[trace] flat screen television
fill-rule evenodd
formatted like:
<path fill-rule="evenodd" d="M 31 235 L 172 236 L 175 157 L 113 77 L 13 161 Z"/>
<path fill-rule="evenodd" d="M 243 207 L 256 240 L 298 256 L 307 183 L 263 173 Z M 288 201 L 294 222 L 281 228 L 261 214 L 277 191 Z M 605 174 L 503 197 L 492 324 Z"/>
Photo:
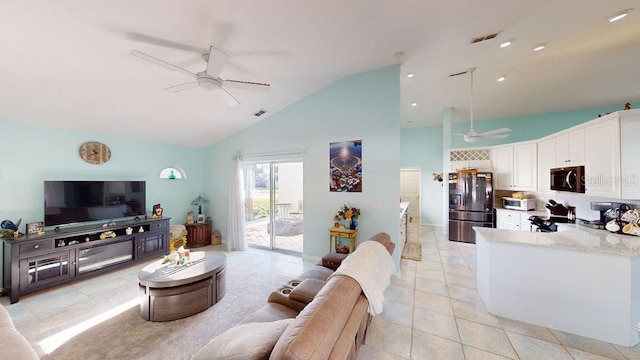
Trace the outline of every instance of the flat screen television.
<path fill-rule="evenodd" d="M 44 181 L 45 212 L 44 221 L 44 226 L 55 226 L 105 220 L 110 220 L 145 215 L 146 203 L 145 181 Z"/>

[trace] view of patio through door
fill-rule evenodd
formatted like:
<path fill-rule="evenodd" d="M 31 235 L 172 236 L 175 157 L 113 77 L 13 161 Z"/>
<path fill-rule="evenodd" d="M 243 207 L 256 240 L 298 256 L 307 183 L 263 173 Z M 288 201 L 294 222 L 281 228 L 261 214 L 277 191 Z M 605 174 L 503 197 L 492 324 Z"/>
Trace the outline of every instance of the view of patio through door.
<path fill-rule="evenodd" d="M 303 247 L 303 162 L 277 162 L 273 161 L 243 164 L 243 169 L 245 189 L 245 220 L 247 240 L 250 246 L 274 249 L 290 252 L 302 253 Z"/>

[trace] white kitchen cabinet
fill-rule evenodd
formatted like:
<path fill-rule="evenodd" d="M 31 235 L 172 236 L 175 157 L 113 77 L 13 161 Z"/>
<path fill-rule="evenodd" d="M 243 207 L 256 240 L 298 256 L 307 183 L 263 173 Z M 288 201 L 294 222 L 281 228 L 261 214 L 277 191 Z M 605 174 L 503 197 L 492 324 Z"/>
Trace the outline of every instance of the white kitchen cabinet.
<path fill-rule="evenodd" d="M 529 213 L 528 213 L 515 210 L 496 209 L 496 228 L 501 229 L 521 231 L 530 231 Z"/>
<path fill-rule="evenodd" d="M 584 156 L 585 160 L 585 194 L 592 196 L 597 196 L 613 198 L 621 198 L 620 176 L 621 172 L 620 145 L 620 120 L 617 116 L 584 128 L 584 139 L 586 144 Z"/>
<path fill-rule="evenodd" d="M 552 137 L 538 141 L 537 147 L 538 175 L 538 192 L 550 192 L 550 169 L 556 167 L 556 138 Z"/>
<path fill-rule="evenodd" d="M 556 167 L 575 166 L 584 165 L 584 158 L 585 144 L 584 129 L 581 128 L 555 137 L 555 144 L 556 152 L 555 161 Z"/>
<path fill-rule="evenodd" d="M 622 117 L 620 132 L 621 144 L 620 142 L 621 156 L 621 199 L 637 200 L 640 199 L 640 161 L 638 157 L 640 153 L 640 141 L 638 138 L 640 135 L 640 113 L 634 114 L 628 114 L 631 112 L 625 112 Z"/>
<path fill-rule="evenodd" d="M 495 189 L 502 190 L 537 191 L 537 150 L 536 143 L 524 143 L 510 146 L 502 146 L 494 147 L 492 153 L 492 163 L 495 182 L 494 183 Z"/>

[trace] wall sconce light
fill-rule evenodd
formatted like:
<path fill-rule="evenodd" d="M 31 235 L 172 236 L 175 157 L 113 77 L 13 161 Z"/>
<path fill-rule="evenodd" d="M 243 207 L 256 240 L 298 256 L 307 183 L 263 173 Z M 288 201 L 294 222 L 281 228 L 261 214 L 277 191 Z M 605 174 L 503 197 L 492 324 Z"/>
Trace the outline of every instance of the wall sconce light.
<path fill-rule="evenodd" d="M 175 180 L 178 179 L 186 179 L 186 175 L 184 171 L 182 169 L 174 167 L 167 167 L 160 172 L 160 178 L 163 179 Z"/>

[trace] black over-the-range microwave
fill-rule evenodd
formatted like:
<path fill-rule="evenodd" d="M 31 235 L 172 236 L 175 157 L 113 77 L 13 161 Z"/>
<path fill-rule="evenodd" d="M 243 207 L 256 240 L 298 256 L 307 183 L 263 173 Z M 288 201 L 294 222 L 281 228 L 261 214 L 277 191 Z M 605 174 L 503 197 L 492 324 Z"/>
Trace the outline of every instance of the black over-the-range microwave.
<path fill-rule="evenodd" d="M 550 169 L 550 184 L 551 190 L 571 192 L 581 193 L 585 193 L 585 187 L 584 166 L 577 166 L 573 167 L 554 168 Z"/>

